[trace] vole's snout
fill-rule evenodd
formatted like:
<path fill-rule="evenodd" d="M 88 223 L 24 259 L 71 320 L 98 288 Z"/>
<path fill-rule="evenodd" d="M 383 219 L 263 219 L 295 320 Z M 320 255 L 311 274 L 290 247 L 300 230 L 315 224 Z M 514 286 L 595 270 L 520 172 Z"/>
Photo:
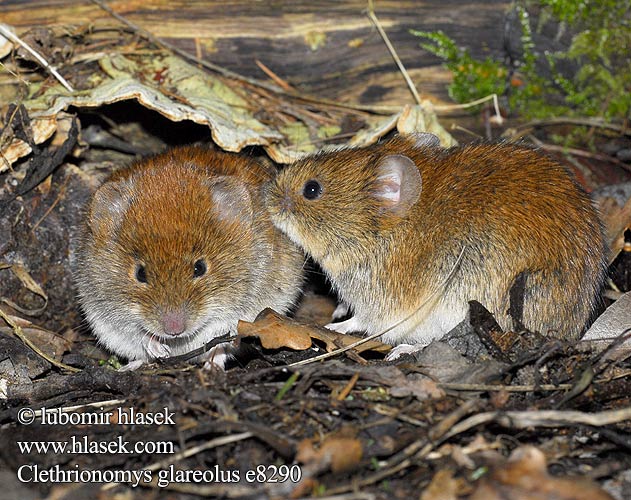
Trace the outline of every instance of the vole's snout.
<path fill-rule="evenodd" d="M 183 309 L 176 309 L 174 310 L 169 310 L 162 312 L 159 316 L 159 322 L 165 335 L 172 336 L 177 336 L 182 334 L 186 330 L 188 319 L 188 315 Z"/>

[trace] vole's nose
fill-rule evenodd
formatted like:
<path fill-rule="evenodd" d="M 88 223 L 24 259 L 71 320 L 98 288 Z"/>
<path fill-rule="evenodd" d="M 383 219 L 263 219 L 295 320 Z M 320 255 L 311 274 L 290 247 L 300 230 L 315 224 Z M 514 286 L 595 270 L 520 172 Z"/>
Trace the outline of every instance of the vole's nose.
<path fill-rule="evenodd" d="M 177 336 L 183 333 L 186 329 L 188 314 L 184 311 L 180 309 L 169 310 L 162 313 L 159 318 L 160 323 L 165 334 L 172 336 Z"/>

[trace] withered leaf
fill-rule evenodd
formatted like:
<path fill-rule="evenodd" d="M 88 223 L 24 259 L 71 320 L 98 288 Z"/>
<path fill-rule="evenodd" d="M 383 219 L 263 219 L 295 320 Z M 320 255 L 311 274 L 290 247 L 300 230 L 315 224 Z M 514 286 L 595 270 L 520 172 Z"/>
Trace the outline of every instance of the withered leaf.
<path fill-rule="evenodd" d="M 291 321 L 270 309 L 265 309 L 256 319 L 253 323 L 243 321 L 239 321 L 237 327 L 237 331 L 240 336 L 249 337 L 258 337 L 262 346 L 266 349 L 276 349 L 284 347 L 296 350 L 305 350 L 311 347 L 312 341 L 309 332 L 309 327 Z"/>
<path fill-rule="evenodd" d="M 554 477 L 547 474 L 545 456 L 536 448 L 529 445 L 515 449 L 509 458 L 507 463 L 498 467 L 491 472 L 488 477 L 483 478 L 471 497 L 471 500 L 614 500 L 610 495 L 589 479 L 573 477 Z"/>
<path fill-rule="evenodd" d="M 447 469 L 440 469 L 433 477 L 430 483 L 425 490 L 421 493 L 420 500 L 457 500 L 458 483 L 457 481 L 453 476 L 453 472 Z"/>
<path fill-rule="evenodd" d="M 237 328 L 238 334 L 245 337 L 255 336 L 259 338 L 263 347 L 267 349 L 275 349 L 283 347 L 299 350 L 304 350 L 311 347 L 312 339 L 316 339 L 325 343 L 327 352 L 349 345 L 361 339 L 347 334 L 342 334 L 319 327 L 306 325 L 281 315 L 269 308 L 261 312 L 254 322 L 239 321 Z M 357 353 L 371 350 L 384 353 L 390 352 L 391 346 L 375 341 L 370 341 L 357 347 Z"/>
<path fill-rule="evenodd" d="M 329 469 L 333 472 L 342 472 L 355 469 L 360 463 L 363 453 L 363 448 L 361 442 L 356 438 L 328 436 L 317 449 L 311 439 L 306 439 L 300 442 L 297 447 L 296 460 L 318 471 L 324 471 Z"/>

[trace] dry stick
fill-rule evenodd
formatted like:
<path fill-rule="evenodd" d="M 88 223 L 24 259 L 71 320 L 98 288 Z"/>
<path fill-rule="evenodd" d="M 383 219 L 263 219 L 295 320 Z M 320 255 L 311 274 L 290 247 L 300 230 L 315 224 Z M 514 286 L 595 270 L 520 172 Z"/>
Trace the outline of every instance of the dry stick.
<path fill-rule="evenodd" d="M 377 338 L 389 332 L 410 319 L 420 311 L 438 292 L 452 277 L 461 262 L 466 247 L 463 247 L 454 265 L 449 274 L 436 288 L 420 306 L 410 314 L 381 332 L 371 335 L 337 350 L 287 365 L 289 367 L 301 366 L 333 357 L 338 355 Z"/>
<path fill-rule="evenodd" d="M 263 63 L 260 60 L 256 59 L 255 62 L 259 68 L 281 88 L 286 91 L 295 91 L 290 84 L 283 79 L 275 73 Z"/>
<path fill-rule="evenodd" d="M 558 152 L 567 155 L 572 155 L 606 162 L 613 163 L 628 171 L 631 171 L 631 167 L 625 163 L 612 156 L 593 153 L 579 149 L 560 146 L 545 143 L 537 139 L 536 137 L 529 135 L 530 140 L 536 145 L 541 148 L 548 151 Z"/>
<path fill-rule="evenodd" d="M 13 330 L 16 335 L 31 349 L 37 354 L 53 365 L 72 372 L 80 372 L 80 369 L 70 366 L 56 360 L 42 351 L 26 337 L 20 326 L 15 323 L 1 308 L 0 311 L 0 316 Z"/>
<path fill-rule="evenodd" d="M 494 421 L 506 428 L 515 429 L 522 429 L 530 427 L 555 427 L 580 424 L 598 427 L 621 422 L 627 420 L 631 420 L 631 407 L 617 410 L 611 410 L 595 413 L 589 413 L 574 411 L 557 411 L 553 410 L 539 411 L 502 411 L 479 413 L 453 426 L 449 432 L 443 437 L 443 441 L 479 425 Z"/>
<path fill-rule="evenodd" d="M 377 29 L 396 64 L 405 80 L 408 87 L 414 98 L 415 102 L 419 105 L 421 104 L 421 100 L 417 90 L 395 49 L 391 43 L 380 22 L 375 14 L 374 7 L 374 0 L 368 0 L 368 16 Z"/>
<path fill-rule="evenodd" d="M 476 100 L 461 104 L 447 105 L 434 105 L 433 108 L 438 111 L 447 111 L 457 109 L 464 109 L 478 105 L 491 100 L 493 101 L 494 109 L 498 123 L 500 124 L 503 123 L 503 118 L 501 115 L 499 108 L 499 103 L 497 94 L 494 93 L 482 98 Z"/>
<path fill-rule="evenodd" d="M 564 384 L 554 385 L 550 384 L 542 385 L 519 385 L 511 386 L 487 384 L 448 383 L 437 383 L 438 387 L 448 390 L 457 391 L 495 391 L 518 392 L 532 392 L 536 390 L 541 391 L 560 391 L 569 390 L 574 386 L 571 384 Z"/>
<path fill-rule="evenodd" d="M 348 396 L 358 380 L 360 375 L 358 371 L 357 373 L 356 373 L 352 376 L 350 380 L 344 388 L 338 395 L 336 398 L 338 401 L 342 401 Z"/>
<path fill-rule="evenodd" d="M 45 58 L 28 45 L 8 29 L 6 25 L 0 23 L 0 34 L 14 43 L 19 45 L 22 47 L 28 52 L 47 70 L 70 92 L 74 92 L 73 88 L 58 72 L 53 66 L 44 59 Z"/>
<path fill-rule="evenodd" d="M 73 412 L 77 410 L 88 408 L 97 408 L 102 409 L 102 407 L 108 407 L 122 404 L 126 402 L 126 400 L 115 399 L 113 400 L 108 400 L 95 402 L 72 406 L 58 408 L 59 411 L 64 412 Z M 37 410 L 32 414 L 36 417 L 41 417 L 42 410 Z"/>
<path fill-rule="evenodd" d="M 576 384 L 561 384 L 555 385 L 551 384 L 537 385 L 516 385 L 508 386 L 504 385 L 484 384 L 450 383 L 438 383 L 437 385 L 443 389 L 455 391 L 494 391 L 517 392 L 548 391 L 558 391 L 571 390 Z M 613 376 L 593 380 L 591 384 L 604 384 L 627 377 L 631 374 L 631 369 Z M 604 354 L 610 346 L 598 357 L 602 358 Z M 614 337 L 614 341 L 620 337 Z M 615 342 L 611 345 L 615 347 Z"/>
<path fill-rule="evenodd" d="M 515 132 L 512 136 L 519 135 L 521 131 L 540 126 L 552 126 L 564 124 L 568 124 L 613 130 L 622 134 L 631 135 L 631 128 L 606 122 L 600 118 L 583 118 L 561 117 L 551 118 L 541 120 L 534 120 L 514 128 Z"/>
<path fill-rule="evenodd" d="M 159 470 L 178 461 L 192 456 L 209 449 L 248 439 L 254 435 L 252 432 L 244 432 L 243 433 L 235 434 L 213 439 L 203 444 L 187 449 L 165 459 L 143 467 L 143 470 L 148 470 L 152 472 Z M 104 491 L 114 488 L 122 483 L 109 483 L 100 488 Z"/>
<path fill-rule="evenodd" d="M 374 0 L 368 0 L 368 15 L 371 20 L 377 29 L 404 78 L 409 89 L 418 105 L 421 105 L 421 99 L 413 82 L 397 53 L 390 41 L 375 13 L 374 8 Z M 432 105 L 433 109 L 440 111 L 447 111 L 457 109 L 465 109 L 479 105 L 492 99 L 497 120 L 500 125 L 503 121 L 499 108 L 498 96 L 495 93 L 488 96 L 464 104 L 446 105 Z"/>

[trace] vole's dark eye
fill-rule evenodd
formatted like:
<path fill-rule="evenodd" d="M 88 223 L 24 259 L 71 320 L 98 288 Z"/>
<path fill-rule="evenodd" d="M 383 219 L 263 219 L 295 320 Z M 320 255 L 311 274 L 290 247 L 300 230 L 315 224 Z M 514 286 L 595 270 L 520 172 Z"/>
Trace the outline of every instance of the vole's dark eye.
<path fill-rule="evenodd" d="M 137 264 L 135 273 L 135 277 L 138 282 L 143 283 L 147 283 L 147 278 L 146 271 L 144 266 L 140 264 Z"/>
<path fill-rule="evenodd" d="M 318 181 L 314 180 L 308 180 L 304 185 L 302 195 L 308 200 L 314 200 L 319 199 L 323 191 L 323 189 L 321 185 Z"/>
<path fill-rule="evenodd" d="M 195 262 L 193 275 L 195 278 L 203 276 L 206 272 L 207 270 L 207 266 L 205 260 L 201 259 L 200 259 Z"/>

